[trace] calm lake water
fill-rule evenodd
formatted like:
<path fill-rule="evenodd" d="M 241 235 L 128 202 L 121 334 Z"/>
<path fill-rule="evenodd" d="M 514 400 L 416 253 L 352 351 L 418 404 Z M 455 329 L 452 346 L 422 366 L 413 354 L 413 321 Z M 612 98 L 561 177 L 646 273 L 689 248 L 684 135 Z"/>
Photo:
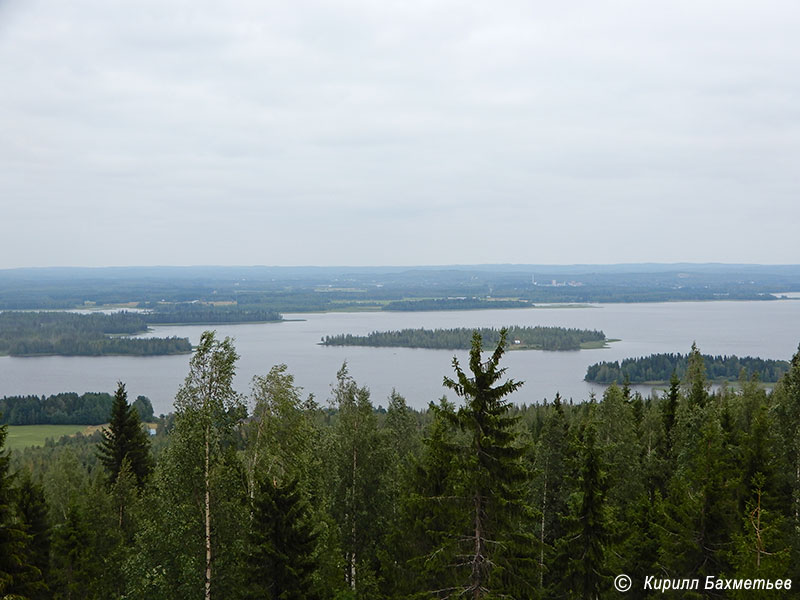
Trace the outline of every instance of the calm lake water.
<path fill-rule="evenodd" d="M 552 398 L 558 390 L 565 399 L 586 400 L 591 392 L 602 393 L 603 388 L 582 381 L 588 365 L 601 360 L 616 360 L 662 352 L 688 352 L 694 340 L 703 353 L 748 355 L 789 360 L 800 344 L 800 299 L 768 302 L 701 302 L 593 305 L 580 308 L 543 308 L 452 312 L 287 314 L 284 318 L 301 320 L 278 323 L 214 326 L 219 336 L 232 336 L 240 357 L 235 385 L 242 392 L 248 392 L 252 376 L 266 374 L 274 364 L 286 363 L 298 384 L 325 405 L 330 395 L 330 386 L 344 360 L 358 383 L 370 387 L 374 404 L 384 404 L 393 387 L 413 406 L 419 408 L 449 392 L 442 387 L 442 376 L 452 374 L 451 362 L 455 353 L 466 367 L 467 352 L 392 348 L 326 347 L 317 344 L 323 336 L 342 333 L 365 334 L 371 331 L 421 327 L 429 328 L 525 326 L 546 325 L 604 330 L 607 337 L 622 339 L 606 349 L 567 352 L 511 351 L 503 358 L 510 377 L 526 382 L 513 398 L 518 403 L 533 403 Z M 51 394 L 66 391 L 114 391 L 118 379 L 126 382 L 130 398 L 143 394 L 152 400 L 156 413 L 170 412 L 175 394 L 188 371 L 189 355 L 158 357 L 0 357 L 0 395 Z M 146 335 L 187 337 L 196 345 L 205 326 L 162 326 Z M 650 388 L 637 388 L 649 394 Z"/>

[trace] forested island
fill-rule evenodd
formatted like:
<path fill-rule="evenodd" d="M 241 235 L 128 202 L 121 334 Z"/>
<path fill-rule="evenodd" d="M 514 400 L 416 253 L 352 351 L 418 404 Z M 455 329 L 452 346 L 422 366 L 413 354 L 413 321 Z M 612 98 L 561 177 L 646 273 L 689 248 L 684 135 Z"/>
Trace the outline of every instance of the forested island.
<path fill-rule="evenodd" d="M 150 324 L 213 324 L 282 321 L 280 313 L 260 307 L 222 306 L 189 302 L 156 306 L 146 310 L 130 311 L 82 313 L 59 311 L 0 311 L 0 355 L 23 356 L 51 355 L 78 356 L 127 355 L 147 356 L 189 353 L 193 349 L 187 338 L 172 337 L 162 338 L 138 338 L 128 337 L 146 332 Z"/>
<path fill-rule="evenodd" d="M 365 336 L 346 334 L 322 337 L 321 344 L 331 346 L 359 346 L 425 348 L 430 349 L 466 350 L 470 348 L 473 334 L 476 330 L 488 344 L 497 344 L 500 338 L 500 330 L 492 328 L 471 329 L 467 328 L 439 329 L 427 329 L 421 328 L 382 332 L 375 331 Z M 515 326 L 506 328 L 508 349 L 562 351 L 604 347 L 607 341 L 603 331 L 544 326 L 526 327 Z"/>
<path fill-rule="evenodd" d="M 175 354 L 191 352 L 191 345 L 188 339 L 175 337 L 161 338 L 132 338 L 128 336 L 147 331 L 147 322 L 143 315 L 128 312 L 81 314 L 66 312 L 22 312 L 8 311 L 0 313 L 0 354 L 15 356 L 62 355 L 98 356 L 103 355 L 136 355 L 141 356 Z"/>
<path fill-rule="evenodd" d="M 113 396 L 108 393 L 89 393 L 79 394 L 70 392 L 51 395 L 47 397 L 29 396 L 5 396 L 0 399 L 0 424 L 19 425 L 64 424 L 99 425 L 109 421 L 112 406 Z M 132 405 L 143 422 L 153 420 L 153 407 L 148 397 L 139 395 Z"/>
<path fill-rule="evenodd" d="M 184 302 L 171 304 L 164 303 L 156 304 L 151 307 L 145 303 L 142 307 L 149 310 L 142 315 L 147 324 L 177 324 L 186 325 L 193 324 L 211 325 L 216 324 L 278 322 L 282 320 L 282 316 L 279 312 L 260 306 L 241 305 L 231 304 L 216 305 L 212 304 Z"/>
<path fill-rule="evenodd" d="M 685 377 L 688 367 L 689 355 L 668 353 L 661 353 L 642 357 L 625 359 L 621 361 L 604 361 L 588 366 L 585 381 L 607 384 L 614 383 L 622 384 L 626 380 L 631 383 L 667 383 L 674 373 L 679 379 Z M 758 358 L 754 357 L 720 356 L 703 355 L 707 378 L 715 382 L 735 381 L 741 377 L 749 378 L 756 376 L 760 382 L 776 383 L 789 369 L 790 365 L 787 361 Z"/>
<path fill-rule="evenodd" d="M 747 598 L 771 585 L 764 598 L 794 599 L 800 580 L 800 349 L 771 393 L 751 380 L 711 392 L 702 354 L 692 351 L 685 377 L 663 394 L 647 398 L 612 384 L 599 399 L 575 404 L 560 400 L 529 406 L 512 404 L 521 383 L 502 367 L 504 345 L 485 347 L 474 337 L 468 365 L 455 361 L 442 389 L 451 395 L 418 412 L 409 408 L 401 394 L 375 400 L 342 366 L 325 407 L 303 394 L 284 364 L 254 378 L 248 399 L 232 388 L 237 356 L 231 340 L 204 333 L 170 415 L 153 439 L 146 437 L 121 385 L 114 396 L 110 426 L 105 432 L 5 454 L 2 450 L 8 426 L 0 426 L 0 594 L 10 598 L 200 598 L 204 595 L 229 600 L 276 597 L 316 600 L 390 600 L 458 598 L 615 598 L 614 581 L 621 572 L 631 577 L 631 598 L 661 597 L 666 585 L 676 586 L 664 598 Z"/>

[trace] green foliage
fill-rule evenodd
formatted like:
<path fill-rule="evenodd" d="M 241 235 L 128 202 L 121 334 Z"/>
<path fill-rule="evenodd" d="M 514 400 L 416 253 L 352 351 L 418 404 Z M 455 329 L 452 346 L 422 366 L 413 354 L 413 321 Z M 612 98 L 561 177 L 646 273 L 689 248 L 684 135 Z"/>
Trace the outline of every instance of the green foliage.
<path fill-rule="evenodd" d="M 563 595 L 588 600 L 598 599 L 609 586 L 608 547 L 611 540 L 607 501 L 607 479 L 599 449 L 596 440 L 597 434 L 594 424 L 590 422 L 583 436 L 578 492 L 571 499 L 571 506 L 567 523 L 567 533 L 559 542 L 558 552 L 560 563 L 565 565 L 567 571 L 560 584 Z"/>
<path fill-rule="evenodd" d="M 336 523 L 338 540 L 341 550 L 343 579 L 359 598 L 376 594 L 373 584 L 380 568 L 378 547 L 383 537 L 385 522 L 386 488 L 382 483 L 382 476 L 388 466 L 390 457 L 378 426 L 377 417 L 367 388 L 357 386 L 344 364 L 337 374 L 337 383 L 333 390 L 332 404 L 337 409 L 336 418 L 329 439 L 329 488 L 332 502 L 331 514 Z"/>
<path fill-rule="evenodd" d="M 528 300 L 491 300 L 480 298 L 437 298 L 435 299 L 405 300 L 392 301 L 383 306 L 381 310 L 392 311 L 403 311 L 407 312 L 414 311 L 457 310 L 528 308 L 533 305 Z"/>
<path fill-rule="evenodd" d="M 294 379 L 285 364 L 273 366 L 266 376 L 254 376 L 251 386 L 251 398 L 254 404 L 252 418 L 243 430 L 247 447 L 245 454 L 249 483 L 254 490 L 257 478 L 265 478 L 280 484 L 292 478 L 308 482 L 317 477 L 318 466 L 313 455 L 313 447 L 319 437 L 313 420 L 318 409 L 312 397 L 302 400 L 301 395 L 302 390 L 294 385 Z"/>
<path fill-rule="evenodd" d="M 344 368 L 337 375 L 330 408 L 323 410 L 302 395 L 284 364 L 253 380 L 251 419 L 245 420 L 242 399 L 231 386 L 237 357 L 230 340 L 221 341 L 205 333 L 177 401 L 169 435 L 157 435 L 158 464 L 140 493 L 131 459 L 123 459 L 111 486 L 95 447 L 103 436 L 67 438 L 0 458 L 0 596 L 13 593 L 24 598 L 197 598 L 210 581 L 213 598 L 237 599 L 250 597 L 415 600 L 460 596 L 491 598 L 612 598 L 613 574 L 625 572 L 635 580 L 630 598 L 650 597 L 639 587 L 645 576 L 690 578 L 706 576 L 797 578 L 800 553 L 798 521 L 800 422 L 800 351 L 772 394 L 750 378 L 712 393 L 702 357 L 697 350 L 682 385 L 676 376 L 667 395 L 645 399 L 612 385 L 599 401 L 513 406 L 507 400 L 519 383 L 504 378 L 502 344 L 488 357 L 482 355 L 481 338 L 474 337 L 467 371 L 455 361 L 455 376 L 444 381 L 464 402 L 458 408 L 445 399 L 423 411 L 413 411 L 395 391 L 386 410 L 374 408 L 368 389 L 357 385 Z M 700 598 L 705 590 L 688 591 L 668 597 Z M 127 402 L 117 402 L 119 416 L 130 412 Z M 208 547 L 212 551 L 210 579 L 206 576 Z"/>
<path fill-rule="evenodd" d="M 463 509 L 460 535 L 463 543 L 453 561 L 453 569 L 461 573 L 458 592 L 476 598 L 503 593 L 518 595 L 532 592 L 534 571 L 532 523 L 531 514 L 525 502 L 525 474 L 522 464 L 522 457 L 526 451 L 516 426 L 520 417 L 509 415 L 510 403 L 505 398 L 523 384 L 511 379 L 499 383 L 507 371 L 498 365 L 505 351 L 507 330 L 501 329 L 495 349 L 486 362 L 482 362 L 482 338 L 478 330 L 473 333 L 469 362 L 471 378 L 462 369 L 457 359 L 452 360 L 457 379 L 444 378 L 444 385 L 465 400 L 456 413 L 448 413 L 453 422 L 466 436 L 457 458 L 459 475 L 453 490 Z"/>
<path fill-rule="evenodd" d="M 189 303 L 177 303 L 175 304 L 157 304 L 152 312 L 144 314 L 143 318 L 150 324 L 202 324 L 207 325 L 231 323 L 277 322 L 283 319 L 279 312 L 262 307 L 252 306 L 225 305 L 219 306 L 211 304 Z"/>
<path fill-rule="evenodd" d="M 588 367 L 585 380 L 590 382 L 623 384 L 627 376 L 631 383 L 660 382 L 669 382 L 674 372 L 679 378 L 685 377 L 688 369 L 690 355 L 664 353 L 651 355 L 646 357 L 630 358 L 618 361 L 596 363 Z M 776 382 L 790 368 L 787 361 L 749 357 L 702 355 L 707 377 L 712 380 L 719 381 L 723 380 L 736 381 L 743 370 L 749 374 L 756 374 L 761 382 Z"/>
<path fill-rule="evenodd" d="M 51 528 L 48 516 L 48 511 L 43 488 L 34 482 L 29 471 L 25 471 L 21 478 L 17 495 L 17 508 L 20 525 L 27 537 L 27 554 L 29 564 L 37 570 L 41 577 L 37 589 L 31 590 L 27 593 L 35 600 L 48 598 L 48 589 L 44 582 L 49 579 L 49 565 L 51 538 Z"/>
<path fill-rule="evenodd" d="M 106 393 L 87 393 L 80 395 L 73 393 L 62 393 L 40 398 L 36 396 L 18 396 L 4 397 L 0 399 L 0 422 L 13 425 L 58 424 L 68 424 L 97 425 L 108 422 L 112 404 L 112 396 Z"/>
<path fill-rule="evenodd" d="M 126 461 L 140 488 L 152 469 L 153 463 L 150 453 L 150 446 L 149 439 L 143 428 L 137 412 L 127 401 L 127 392 L 123 383 L 119 382 L 114 398 L 109 426 L 103 432 L 102 442 L 98 446 L 98 455 L 108 474 L 108 480 L 110 484 L 115 483 Z"/>
<path fill-rule="evenodd" d="M 552 589 L 562 574 L 556 570 L 549 570 L 547 566 L 553 563 L 556 541 L 564 535 L 564 517 L 567 513 L 567 503 L 571 490 L 572 462 L 575 458 L 572 446 L 569 442 L 569 428 L 560 396 L 557 394 L 545 418 L 542 430 L 535 449 L 531 487 L 531 506 L 535 508 L 540 515 L 537 520 L 539 554 L 538 559 L 539 576 L 538 581 L 539 594 L 543 596 L 545 589 Z"/>
<path fill-rule="evenodd" d="M 303 497 L 296 480 L 290 480 L 280 487 L 267 477 L 259 482 L 253 503 L 251 523 L 248 537 L 249 545 L 246 559 L 247 573 L 247 599 L 302 600 L 313 600 L 317 597 L 314 591 L 313 575 L 318 567 L 316 557 L 317 534 L 314 529 L 310 507 Z"/>
<path fill-rule="evenodd" d="M 24 526 L 17 518 L 17 507 L 14 501 L 13 477 L 9 471 L 10 460 L 4 450 L 6 427 L 0 425 L 0 597 L 15 597 L 29 590 L 28 588 L 42 579 L 41 572 L 33 565 L 31 548 L 29 548 L 30 536 L 25 533 Z"/>
<path fill-rule="evenodd" d="M 146 423 L 152 421 L 154 418 L 153 406 L 149 398 L 140 394 L 133 403 L 132 406 L 136 411 L 141 421 Z"/>
<path fill-rule="evenodd" d="M 501 330 L 486 328 L 475 330 L 466 328 L 454 329 L 408 329 L 386 332 L 373 332 L 365 336 L 356 336 L 349 334 L 334 336 L 324 336 L 322 345 L 427 348 L 434 349 L 471 349 L 473 334 L 477 332 L 487 344 L 497 345 L 501 338 Z M 605 336 L 602 331 L 598 331 L 537 326 L 535 327 L 516 327 L 504 328 L 507 333 L 504 343 L 510 348 L 519 349 L 533 349 L 557 351 L 562 350 L 579 350 L 582 344 L 590 342 L 605 342 Z"/>
<path fill-rule="evenodd" d="M 81 314 L 65 312 L 0 312 L 0 353 L 15 356 L 48 355 L 85 355 L 94 356 L 114 354 L 133 355 L 159 355 L 191 352 L 191 346 L 187 338 L 145 338 L 109 337 L 113 335 L 133 335 L 147 330 L 147 322 L 142 315 L 127 312 Z"/>

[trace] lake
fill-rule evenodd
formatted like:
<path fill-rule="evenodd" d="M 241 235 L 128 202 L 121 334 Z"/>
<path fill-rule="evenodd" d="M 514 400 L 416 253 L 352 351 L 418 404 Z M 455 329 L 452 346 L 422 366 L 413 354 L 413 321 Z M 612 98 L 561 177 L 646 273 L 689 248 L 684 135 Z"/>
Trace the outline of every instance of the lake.
<path fill-rule="evenodd" d="M 466 369 L 467 353 L 444 350 L 350 347 L 326 347 L 317 344 L 323 336 L 343 333 L 364 334 L 372 331 L 422 327 L 429 328 L 525 326 L 543 325 L 603 330 L 608 338 L 622 338 L 609 348 L 568 352 L 511 351 L 502 359 L 510 376 L 526 383 L 512 398 L 517 403 L 533 403 L 552 398 L 557 392 L 576 401 L 586 400 L 591 392 L 602 393 L 603 387 L 582 381 L 588 365 L 603 360 L 615 360 L 663 352 L 688 352 L 694 340 L 703 353 L 747 355 L 789 360 L 797 349 L 800 338 L 800 299 L 768 302 L 692 302 L 590 305 L 585 307 L 552 307 L 475 311 L 389 312 L 286 314 L 284 323 L 201 326 L 157 326 L 145 336 L 181 336 L 196 344 L 205 328 L 215 329 L 219 336 L 231 336 L 240 355 L 235 386 L 245 393 L 254 374 L 265 375 L 273 364 L 286 363 L 298 384 L 324 405 L 330 396 L 330 386 L 345 360 L 357 383 L 370 387 L 373 403 L 385 405 L 393 387 L 417 409 L 449 392 L 442 387 L 443 375 L 452 375 L 451 361 L 455 353 Z M 0 357 L 0 396 L 28 394 L 45 395 L 66 391 L 113 391 L 118 380 L 125 382 L 131 399 L 144 394 L 152 400 L 156 414 L 170 412 L 174 396 L 188 371 L 189 355 L 157 357 Z M 636 387 L 647 395 L 651 388 Z"/>

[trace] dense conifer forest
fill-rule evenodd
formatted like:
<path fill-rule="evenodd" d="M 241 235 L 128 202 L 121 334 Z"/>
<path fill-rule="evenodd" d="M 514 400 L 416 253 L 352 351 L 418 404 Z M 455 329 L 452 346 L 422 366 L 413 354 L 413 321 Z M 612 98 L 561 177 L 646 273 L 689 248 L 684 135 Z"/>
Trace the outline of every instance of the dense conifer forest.
<path fill-rule="evenodd" d="M 0 353 L 15 356 L 56 355 L 84 355 L 95 356 L 113 354 L 138 355 L 159 355 L 191 352 L 191 345 L 187 338 L 136 338 L 112 336 L 127 336 L 147 331 L 147 321 L 142 314 L 135 314 L 130 312 L 81 314 L 65 312 L 0 312 Z"/>
<path fill-rule="evenodd" d="M 21 425 L 56 424 L 71 424 L 98 425 L 109 422 L 113 399 L 109 393 L 86 393 L 79 395 L 73 392 L 42 396 L 5 396 L 0 399 L 0 424 Z M 148 397 L 139 395 L 132 404 L 143 421 L 151 421 L 154 417 L 152 404 Z"/>
<path fill-rule="evenodd" d="M 800 350 L 771 393 L 749 379 L 712 393 L 703 356 L 696 349 L 690 354 L 685 375 L 660 396 L 645 399 L 625 386 L 611 385 L 601 397 L 574 404 L 560 399 L 531 407 L 513 404 L 516 389 L 525 384 L 503 370 L 503 344 L 487 344 L 474 335 L 468 363 L 443 371 L 446 397 L 421 412 L 410 409 L 400 394 L 375 399 L 342 365 L 325 404 L 304 395 L 284 364 L 254 378 L 246 397 L 231 387 L 238 355 L 231 341 L 206 332 L 195 352 L 184 384 L 176 396 L 174 413 L 160 423 L 156 437 L 144 437 L 123 385 L 113 399 L 112 423 L 106 433 L 0 454 L 0 597 L 38 599 L 305 598 L 309 599 L 504 598 L 616 598 L 615 577 L 624 573 L 632 579 L 629 598 L 752 598 L 755 592 L 744 589 L 704 589 L 706 577 L 781 583 L 762 597 L 795 598 L 800 570 Z M 666 581 L 674 586 L 699 577 L 700 587 L 661 593 Z M 1 426 L 1 449 L 7 426 Z"/>
<path fill-rule="evenodd" d="M 621 361 L 601 362 L 589 366 L 584 380 L 599 383 L 614 383 L 623 384 L 626 380 L 630 383 L 661 382 L 668 382 L 674 372 L 680 379 L 686 375 L 690 355 L 661 353 L 637 358 L 625 359 Z M 713 356 L 704 354 L 703 358 L 707 376 L 711 381 L 735 381 L 741 377 L 750 378 L 754 376 L 763 382 L 777 382 L 788 370 L 790 365 L 788 361 L 734 356 Z"/>
<path fill-rule="evenodd" d="M 0 312 L 0 353 L 15 356 L 58 355 L 73 355 L 94 356 L 115 354 L 120 355 L 165 355 L 191 352 L 192 348 L 188 339 L 175 337 L 163 338 L 130 338 L 129 336 L 146 332 L 149 324 L 208 324 L 281 321 L 282 316 L 275 311 L 259 307 L 201 304 L 191 302 L 156 306 L 142 312 L 120 311 L 107 314 L 100 312 L 86 314 L 58 311 Z"/>
<path fill-rule="evenodd" d="M 365 336 L 346 334 L 326 336 L 322 339 L 322 345 L 344 346 L 401 347 L 436 349 L 470 349 L 474 331 L 478 332 L 487 345 L 496 345 L 500 339 L 500 329 L 482 328 L 475 330 L 467 328 L 437 329 L 423 329 L 404 329 L 399 331 L 373 332 Z M 567 350 L 578 350 L 588 344 L 596 347 L 605 344 L 606 338 L 602 331 L 546 326 L 525 327 L 515 326 L 506 328 L 507 334 L 506 347 L 510 349 L 531 349 L 556 351 Z"/>

